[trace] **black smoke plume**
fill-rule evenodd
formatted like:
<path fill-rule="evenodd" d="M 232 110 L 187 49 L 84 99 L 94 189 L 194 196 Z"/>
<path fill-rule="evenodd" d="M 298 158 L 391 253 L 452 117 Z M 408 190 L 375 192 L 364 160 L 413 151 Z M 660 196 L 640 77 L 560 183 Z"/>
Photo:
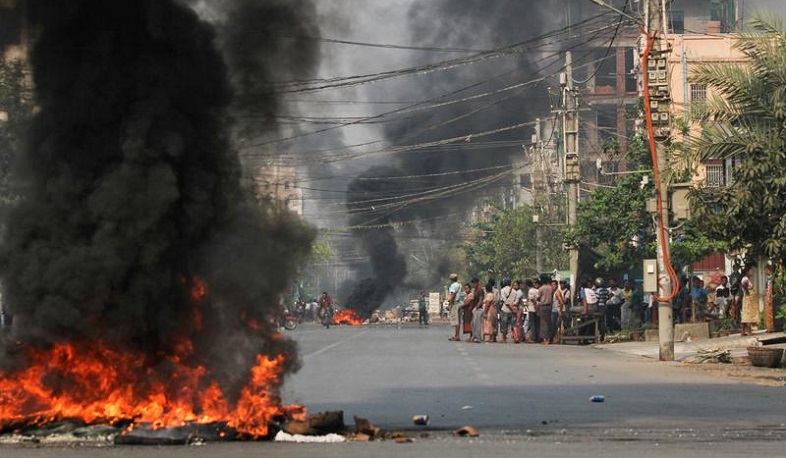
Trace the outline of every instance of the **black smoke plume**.
<path fill-rule="evenodd" d="M 234 110 L 245 133 L 258 133 L 276 122 L 284 107 L 276 94 L 284 82 L 302 80 L 312 77 L 319 60 L 319 48 L 315 39 L 319 34 L 316 10 L 311 0 L 228 0 L 226 5 L 227 21 L 219 26 L 220 38 L 232 75 L 233 85 L 241 95 L 235 99 Z"/>
<path fill-rule="evenodd" d="M 487 131 L 532 120 L 549 110 L 547 88 L 541 85 L 532 88 L 411 113 L 385 124 L 384 134 L 391 145 L 414 145 L 460 136 L 467 139 L 445 147 L 420 149 L 397 154 L 388 167 L 371 169 L 349 186 L 349 207 L 377 189 L 369 189 L 369 178 L 398 177 L 415 177 L 410 180 L 396 180 L 388 189 L 369 198 L 377 199 L 377 211 L 367 204 L 365 213 L 357 213 L 355 224 L 405 223 L 398 229 L 365 229 L 357 232 L 364 246 L 376 246 L 365 241 L 378 235 L 381 239 L 393 238 L 395 242 L 387 244 L 392 250 L 368 250 L 375 278 L 385 275 L 384 283 L 404 285 L 406 269 L 383 270 L 376 267 L 385 265 L 386 259 L 405 259 L 398 249 L 406 250 L 419 242 L 435 246 L 441 242 L 443 254 L 455 249 L 460 227 L 477 202 L 490 197 L 496 200 L 513 181 L 513 175 L 467 192 L 461 192 L 462 187 L 501 172 L 501 167 L 512 165 L 514 156 L 522 154 L 521 146 L 529 141 L 531 131 L 519 130 L 474 140 L 470 134 Z M 522 42 L 554 28 L 561 19 L 554 14 L 554 0 L 525 1 L 505 0 L 490 2 L 482 0 L 438 0 L 416 3 L 410 12 L 411 42 L 421 46 L 489 49 Z M 496 90 L 537 77 L 542 65 L 536 53 L 522 52 L 514 55 L 480 64 L 427 74 L 391 86 L 386 91 L 403 100 L 442 102 Z M 446 256 L 432 261 L 426 277 L 408 279 L 409 286 L 415 290 L 439 285 L 452 269 Z M 354 295 L 361 295 L 370 282 L 356 286 Z M 396 245 L 394 235 L 403 235 L 401 248 Z M 484 142 L 484 146 L 473 147 L 476 141 Z M 452 91 L 459 91 L 449 97 L 444 96 Z M 446 57 L 439 55 L 432 60 Z"/>
<path fill-rule="evenodd" d="M 283 290 L 307 252 L 314 233 L 294 218 L 283 217 L 252 201 L 241 185 L 241 166 L 230 140 L 229 110 L 234 99 L 226 64 L 217 48 L 215 32 L 190 9 L 173 0 L 28 0 L 28 11 L 38 37 L 31 55 L 38 113 L 33 122 L 23 172 L 24 196 L 10 214 L 2 247 L 2 274 L 6 304 L 15 318 L 14 336 L 24 344 L 45 347 L 58 342 L 107 342 L 121 348 L 145 353 L 153 366 L 172 352 L 181 337 L 187 336 L 195 342 L 194 362 L 207 365 L 230 392 L 245 380 L 257 354 L 294 354 L 294 343 L 272 338 L 273 326 L 252 330 L 248 322 L 267 323 Z M 201 308 L 203 329 L 193 322 L 194 305 L 189 292 L 200 279 L 208 284 L 207 300 Z M 4 366 L 19 362 L 8 346 L 4 352 Z M 274 112 L 273 101 L 263 112 Z"/>
<path fill-rule="evenodd" d="M 381 209 L 377 211 L 374 204 L 381 195 L 387 195 L 392 191 L 390 182 L 372 179 L 378 176 L 384 176 L 394 171 L 392 167 L 380 167 L 371 169 L 350 184 L 348 192 L 350 198 L 348 205 L 350 220 L 357 238 L 361 241 L 363 250 L 369 254 L 372 272 L 372 277 L 365 278 L 357 284 L 347 300 L 346 306 L 359 312 L 368 318 L 372 312 L 380 307 L 387 296 L 400 286 L 407 273 L 406 261 L 399 250 L 393 229 L 388 226 L 391 221 L 388 211 Z"/>

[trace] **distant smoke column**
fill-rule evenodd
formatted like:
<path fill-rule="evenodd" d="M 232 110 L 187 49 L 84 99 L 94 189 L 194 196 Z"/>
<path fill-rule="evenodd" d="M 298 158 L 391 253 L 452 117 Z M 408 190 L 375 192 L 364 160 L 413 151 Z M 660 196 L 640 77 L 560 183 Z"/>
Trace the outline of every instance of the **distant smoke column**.
<path fill-rule="evenodd" d="M 169 353 L 184 333 L 195 339 L 195 357 L 232 383 L 243 377 L 257 353 L 295 352 L 286 340 L 268 338 L 272 329 L 251 330 L 241 317 L 263 324 L 310 245 L 313 233 L 292 221 L 277 219 L 251 203 L 241 190 L 239 157 L 229 146 L 227 112 L 231 99 L 226 66 L 216 49 L 212 28 L 199 20 L 194 12 L 172 0 L 29 0 L 29 11 L 41 34 L 31 55 L 39 113 L 33 122 L 24 180 L 26 194 L 11 214 L 2 252 L 2 274 L 6 292 L 5 301 L 18 320 L 15 332 L 26 343 L 44 345 L 62 341 L 106 341 L 155 356 Z M 204 330 L 192 324 L 193 305 L 188 292 L 197 276 L 209 282 L 209 303 L 204 305 Z"/>
<path fill-rule="evenodd" d="M 467 139 L 447 145 L 444 150 L 430 148 L 394 155 L 390 168 L 369 170 L 363 177 L 405 176 L 422 178 L 411 181 L 394 181 L 380 196 L 387 198 L 398 198 L 399 206 L 391 206 L 380 212 L 389 223 L 407 222 L 396 234 L 456 241 L 458 224 L 447 224 L 445 219 L 461 220 L 480 200 L 498 198 L 501 185 L 511 182 L 508 177 L 467 191 L 477 180 L 501 173 L 521 151 L 520 146 L 530 135 L 521 129 L 475 139 L 471 134 L 494 130 L 528 121 L 535 117 L 529 113 L 547 113 L 546 87 L 535 87 L 529 90 L 503 91 L 498 95 L 489 95 L 508 86 L 514 86 L 536 78 L 543 63 L 539 54 L 530 52 L 544 43 L 539 42 L 518 49 L 522 53 L 389 82 L 385 92 L 400 100 L 441 100 L 449 91 L 479 85 L 471 90 L 452 95 L 451 100 L 485 92 L 487 96 L 427 110 L 420 110 L 384 124 L 384 134 L 391 145 L 414 145 L 453 138 Z M 564 18 L 555 9 L 556 0 L 496 0 L 435 0 L 426 2 L 413 2 L 408 15 L 412 43 L 428 46 L 482 49 L 493 49 L 535 38 L 543 31 L 557 29 Z M 443 281 L 450 268 L 450 261 L 445 256 L 429 265 L 424 278 L 409 279 L 412 286 L 423 287 Z M 350 187 L 350 200 L 365 189 L 363 180 Z M 406 195 L 426 197 L 437 195 L 438 189 L 450 189 L 440 198 L 407 198 Z M 365 220 L 374 220 L 375 213 L 367 211 Z M 425 57 L 418 53 L 413 59 Z M 439 57 L 427 56 L 435 61 Z"/>
<path fill-rule="evenodd" d="M 357 284 L 347 301 L 347 307 L 359 310 L 367 316 L 380 307 L 387 296 L 404 282 L 407 272 L 406 261 L 399 251 L 393 228 L 386 226 L 392 221 L 387 215 L 390 209 L 389 202 L 380 201 L 376 206 L 375 203 L 390 184 L 380 180 L 372 180 L 376 177 L 397 173 L 396 169 L 389 167 L 371 169 L 349 185 L 348 193 L 348 206 L 351 216 L 350 220 L 356 235 L 361 242 L 364 250 L 369 256 L 372 269 L 372 277 L 364 279 Z"/>

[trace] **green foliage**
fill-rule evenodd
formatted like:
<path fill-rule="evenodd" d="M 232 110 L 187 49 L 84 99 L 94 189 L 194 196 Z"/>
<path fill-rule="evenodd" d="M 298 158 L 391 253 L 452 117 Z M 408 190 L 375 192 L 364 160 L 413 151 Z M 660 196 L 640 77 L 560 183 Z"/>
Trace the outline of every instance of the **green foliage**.
<path fill-rule="evenodd" d="M 474 237 L 462 246 L 469 268 L 468 277 L 477 276 L 483 278 L 487 269 L 493 269 L 500 274 L 518 278 L 532 277 L 537 274 L 536 256 L 538 246 L 536 229 L 540 228 L 540 247 L 543 258 L 543 266 L 546 271 L 567 268 L 568 259 L 561 242 L 564 229 L 564 206 L 560 205 L 561 195 L 553 198 L 546 199 L 538 210 L 526 205 L 514 210 L 495 208 L 490 221 L 476 225 Z M 539 223 L 533 222 L 533 217 L 537 213 L 539 217 Z"/>
<path fill-rule="evenodd" d="M 696 261 L 700 260 L 713 253 L 720 252 L 724 252 L 728 250 L 728 245 L 725 241 L 713 239 L 700 229 L 695 221 L 689 221 L 680 228 L 680 233 L 674 237 L 671 247 L 671 252 L 672 264 L 676 267 L 690 264 Z"/>
<path fill-rule="evenodd" d="M 683 162 L 692 163 L 714 159 L 735 158 L 736 168 L 733 181 L 728 187 L 720 189 L 698 189 L 691 194 L 692 208 L 700 227 L 712 238 L 728 241 L 730 249 L 744 251 L 751 257 L 766 256 L 782 264 L 786 259 L 786 161 L 786 57 L 786 33 L 781 23 L 757 18 L 752 23 L 754 33 L 741 36 L 736 46 L 748 59 L 745 65 L 722 63 L 702 65 L 693 77 L 694 82 L 706 84 L 720 95 L 708 101 L 708 118 L 714 122 L 706 123 L 701 135 L 690 140 L 691 148 L 686 148 L 683 154 L 688 156 Z"/>
<path fill-rule="evenodd" d="M 311 259 L 313 262 L 322 264 L 329 263 L 333 259 L 334 255 L 333 249 L 327 241 L 322 239 L 315 239 L 312 245 L 311 255 Z"/>
<path fill-rule="evenodd" d="M 651 167 L 651 155 L 647 143 L 646 132 L 638 132 L 629 139 L 627 149 L 625 156 L 627 161 L 635 164 L 639 164 L 640 167 L 647 168 Z"/>
<path fill-rule="evenodd" d="M 641 174 L 623 175 L 614 187 L 598 187 L 592 191 L 590 199 L 580 203 L 578 211 L 578 224 L 566 233 L 565 241 L 572 246 L 586 245 L 592 247 L 604 255 L 599 267 L 608 267 L 622 265 L 632 266 L 643 259 L 655 255 L 650 246 L 654 238 L 651 229 L 650 217 L 646 212 L 646 200 L 651 194 L 651 187 L 641 188 Z"/>

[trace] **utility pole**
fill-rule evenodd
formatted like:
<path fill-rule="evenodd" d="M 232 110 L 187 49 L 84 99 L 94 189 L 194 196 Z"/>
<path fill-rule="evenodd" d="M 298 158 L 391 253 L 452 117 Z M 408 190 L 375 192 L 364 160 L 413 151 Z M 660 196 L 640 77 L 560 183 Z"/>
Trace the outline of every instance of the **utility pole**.
<path fill-rule="evenodd" d="M 544 168 L 544 150 L 542 124 L 541 118 L 536 118 L 535 133 L 532 137 L 532 187 L 533 205 L 535 212 L 532 216 L 532 221 L 535 226 L 536 244 L 535 249 L 536 253 L 536 270 L 539 276 L 543 271 L 543 249 L 542 244 L 539 208 L 540 206 L 539 201 L 541 197 L 541 191 L 546 189 L 547 177 Z"/>
<path fill-rule="evenodd" d="M 577 213 L 579 194 L 580 170 L 578 136 L 579 122 L 577 94 L 573 86 L 572 54 L 569 50 L 566 55 L 565 73 L 560 74 L 560 84 L 563 93 L 562 102 L 563 143 L 565 150 L 565 167 L 564 176 L 567 187 L 568 219 L 568 227 L 574 227 L 577 223 Z M 571 279 L 571 297 L 575 302 L 578 289 L 578 268 L 579 254 L 578 247 L 570 247 L 569 264 Z"/>
<path fill-rule="evenodd" d="M 668 198 L 669 194 L 668 185 L 663 176 L 670 166 L 666 146 L 670 138 L 670 93 L 668 63 L 668 44 L 665 39 L 666 31 L 666 0 L 647 0 L 647 8 L 645 13 L 647 33 L 650 37 L 645 37 L 647 41 L 654 39 L 648 47 L 649 55 L 645 56 L 646 65 L 643 69 L 647 83 L 644 96 L 649 104 L 649 115 L 647 121 L 649 138 L 655 142 L 656 181 L 655 185 L 658 189 L 657 230 L 658 298 L 659 342 L 659 360 L 664 361 L 674 361 L 674 329 L 671 303 L 667 300 L 672 296 L 673 285 L 668 271 L 670 244 L 668 231 L 669 217 Z"/>

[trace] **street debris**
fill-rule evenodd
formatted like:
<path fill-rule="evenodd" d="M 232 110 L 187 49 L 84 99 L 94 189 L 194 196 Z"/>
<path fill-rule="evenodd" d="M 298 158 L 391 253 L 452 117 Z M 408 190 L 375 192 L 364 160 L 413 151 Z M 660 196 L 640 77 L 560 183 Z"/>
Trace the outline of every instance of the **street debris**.
<path fill-rule="evenodd" d="M 346 441 L 345 437 L 338 434 L 332 433 L 325 435 L 317 436 L 295 435 L 289 434 L 282 430 L 277 433 L 274 439 L 276 442 L 299 443 L 341 443 Z"/>
<path fill-rule="evenodd" d="M 372 422 L 367 419 L 354 416 L 355 428 L 355 434 L 356 432 L 355 440 L 361 441 L 365 441 L 372 440 L 381 436 L 381 429 L 375 426 Z M 362 436 L 369 437 L 366 439 Z"/>
<path fill-rule="evenodd" d="M 470 405 L 466 405 L 462 407 L 461 410 L 470 410 L 474 409 L 474 407 Z"/>
<path fill-rule="evenodd" d="M 417 415 L 413 417 L 413 422 L 415 425 L 422 426 L 427 426 L 429 423 L 429 416 L 427 415 Z"/>
<path fill-rule="evenodd" d="M 690 358 L 690 362 L 698 364 L 709 362 L 718 363 L 732 363 L 731 350 L 718 348 L 712 348 L 708 349 L 699 349 L 696 354 Z"/>
<path fill-rule="evenodd" d="M 401 444 L 408 443 L 412 443 L 413 441 L 409 436 L 404 433 L 398 432 L 397 433 L 393 433 L 390 438 L 396 443 Z"/>
<path fill-rule="evenodd" d="M 590 396 L 590 401 L 594 403 L 601 403 L 605 402 L 605 397 L 602 395 L 595 395 L 591 397 Z"/>
<path fill-rule="evenodd" d="M 479 433 L 474 427 L 470 426 L 465 426 L 460 428 L 455 431 L 455 434 L 462 437 L 478 437 Z"/>
<path fill-rule="evenodd" d="M 316 413 L 310 416 L 308 422 L 310 427 L 315 430 L 317 434 L 341 433 L 346 431 L 343 415 L 343 411 L 333 411 L 329 412 L 324 412 Z"/>

